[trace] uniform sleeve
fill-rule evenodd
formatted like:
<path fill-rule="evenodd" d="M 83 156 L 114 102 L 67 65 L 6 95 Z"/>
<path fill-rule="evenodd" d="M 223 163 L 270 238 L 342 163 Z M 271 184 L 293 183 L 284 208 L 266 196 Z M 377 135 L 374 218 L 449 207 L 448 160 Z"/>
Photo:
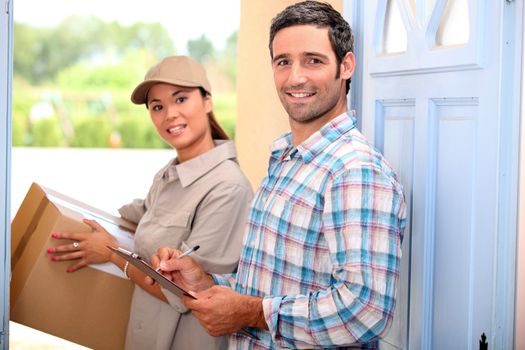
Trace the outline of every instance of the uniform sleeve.
<path fill-rule="evenodd" d="M 214 187 L 203 199 L 196 211 L 190 235 L 186 241 L 182 242 L 180 249 L 185 250 L 196 245 L 200 246 L 199 250 L 192 254 L 193 258 L 199 262 L 207 272 L 222 274 L 233 272 L 237 266 L 241 251 L 243 236 L 249 208 L 253 195 L 251 188 L 235 184 L 221 183 Z"/>
<path fill-rule="evenodd" d="M 123 218 L 132 222 L 138 224 L 144 214 L 145 214 L 146 210 L 145 204 L 145 200 L 141 199 L 135 199 L 130 203 L 125 205 L 118 209 L 118 211 Z"/>
<path fill-rule="evenodd" d="M 333 283 L 328 289 L 311 292 L 307 295 L 290 295 L 275 297 L 268 297 L 263 300 L 264 314 L 273 339 L 282 347 L 299 348 L 323 347 L 348 345 L 354 343 L 367 343 L 375 340 L 388 329 L 391 323 L 395 305 L 396 284 L 398 279 L 402 236 L 405 224 L 405 203 L 400 185 L 391 178 L 372 168 L 352 169 L 333 182 L 326 193 L 322 217 L 323 223 L 323 234 L 329 248 L 332 265 L 332 277 Z"/>
<path fill-rule="evenodd" d="M 210 191 L 199 205 L 194 218 L 191 233 L 186 241 L 183 241 L 179 249 L 183 251 L 199 244 L 199 250 L 192 254 L 192 258 L 199 262 L 207 272 L 218 274 L 228 274 L 236 270 L 242 247 L 242 239 L 249 208 L 253 195 L 251 188 L 234 184 L 219 184 Z M 184 313 L 187 309 L 176 295 L 163 290 L 164 294 L 167 298 L 170 305 L 179 312 Z M 221 278 L 226 286 L 232 277 L 228 279 L 220 275 L 212 275 L 218 285 L 216 278 Z"/>
<path fill-rule="evenodd" d="M 118 211 L 123 218 L 132 222 L 138 224 L 142 218 L 150 204 L 153 197 L 158 190 L 160 179 L 162 178 L 162 174 L 165 172 L 166 166 L 157 172 L 154 177 L 151 185 L 147 195 L 145 199 L 134 199 L 132 202 L 122 206 Z"/>

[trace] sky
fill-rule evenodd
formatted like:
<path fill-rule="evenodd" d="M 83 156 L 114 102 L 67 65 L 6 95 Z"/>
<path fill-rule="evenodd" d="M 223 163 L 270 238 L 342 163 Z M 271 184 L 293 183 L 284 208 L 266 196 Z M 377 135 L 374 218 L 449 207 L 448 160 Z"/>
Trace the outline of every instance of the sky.
<path fill-rule="evenodd" d="M 199 38 L 203 34 L 212 41 L 216 49 L 222 49 L 227 38 L 239 27 L 240 17 L 240 0 L 145 0 L 15 0 L 14 5 L 14 20 L 36 26 L 51 26 L 57 24 L 63 19 L 71 15 L 94 15 L 107 22 L 117 21 L 125 25 L 137 22 L 159 22 L 165 27 L 172 37 L 178 54 L 185 54 L 187 40 Z"/>

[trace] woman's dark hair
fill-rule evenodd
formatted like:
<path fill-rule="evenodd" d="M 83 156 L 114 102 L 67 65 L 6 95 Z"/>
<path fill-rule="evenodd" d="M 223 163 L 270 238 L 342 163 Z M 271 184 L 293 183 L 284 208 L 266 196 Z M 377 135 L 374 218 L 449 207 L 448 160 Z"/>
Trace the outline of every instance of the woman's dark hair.
<path fill-rule="evenodd" d="M 340 66 L 343 59 L 348 52 L 353 52 L 353 44 L 354 40 L 352 30 L 347 21 L 330 4 L 316 1 L 305 1 L 299 3 L 293 4 L 287 7 L 276 16 L 272 21 L 270 29 L 269 47 L 271 56 L 273 59 L 273 51 L 272 46 L 274 38 L 277 32 L 285 28 L 296 25 L 314 25 L 322 28 L 329 27 L 329 39 L 337 61 L 337 65 L 336 80 L 340 76 Z M 349 92 L 351 79 L 346 80 L 346 92 Z"/>
<path fill-rule="evenodd" d="M 212 139 L 221 140 L 229 140 L 229 137 L 222 127 L 220 125 L 213 112 L 214 111 L 210 111 L 208 114 L 209 121 L 211 130 L 211 133 Z M 207 96 L 211 96 L 204 88 L 200 87 L 199 86 L 199 90 L 203 98 Z"/>

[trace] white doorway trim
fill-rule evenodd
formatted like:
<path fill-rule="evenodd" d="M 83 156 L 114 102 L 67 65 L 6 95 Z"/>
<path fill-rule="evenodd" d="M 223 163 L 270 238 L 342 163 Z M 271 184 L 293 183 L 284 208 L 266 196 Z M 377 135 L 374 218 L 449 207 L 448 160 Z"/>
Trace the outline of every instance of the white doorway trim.
<path fill-rule="evenodd" d="M 0 170 L 0 227 L 2 233 L 0 241 L 0 254 L 4 258 L 0 260 L 0 289 L 2 293 L 2 303 L 0 306 L 0 348 L 5 349 L 9 347 L 9 339 L 8 335 L 9 323 L 9 292 L 10 270 L 10 175 L 11 153 L 11 102 L 12 84 L 13 48 L 13 0 L 4 0 L 0 5 L 0 100 Z"/>

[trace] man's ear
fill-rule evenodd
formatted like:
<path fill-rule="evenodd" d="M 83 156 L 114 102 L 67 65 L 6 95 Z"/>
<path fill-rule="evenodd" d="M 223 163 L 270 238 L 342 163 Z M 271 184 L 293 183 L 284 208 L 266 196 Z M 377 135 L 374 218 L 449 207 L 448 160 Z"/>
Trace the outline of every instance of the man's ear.
<path fill-rule="evenodd" d="M 342 79 L 347 80 L 351 78 L 354 72 L 355 66 L 355 57 L 353 53 L 351 52 L 347 52 L 345 56 L 343 58 L 341 62 L 341 73 L 340 75 Z"/>

